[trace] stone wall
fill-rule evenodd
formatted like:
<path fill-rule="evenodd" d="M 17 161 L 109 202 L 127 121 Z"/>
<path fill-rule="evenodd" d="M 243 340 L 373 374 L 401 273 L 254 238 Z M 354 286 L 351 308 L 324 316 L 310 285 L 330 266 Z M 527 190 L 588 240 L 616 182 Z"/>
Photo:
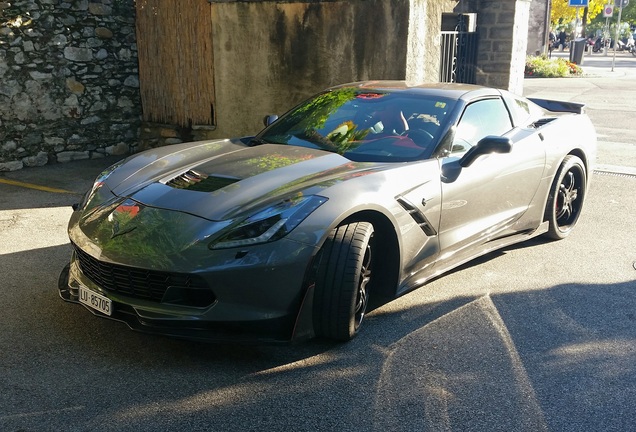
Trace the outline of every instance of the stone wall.
<path fill-rule="evenodd" d="M 0 171 L 15 170 L 27 166 L 38 166 L 50 163 L 129 153 L 137 146 L 141 113 L 135 37 L 135 11 L 134 0 L 0 0 Z"/>

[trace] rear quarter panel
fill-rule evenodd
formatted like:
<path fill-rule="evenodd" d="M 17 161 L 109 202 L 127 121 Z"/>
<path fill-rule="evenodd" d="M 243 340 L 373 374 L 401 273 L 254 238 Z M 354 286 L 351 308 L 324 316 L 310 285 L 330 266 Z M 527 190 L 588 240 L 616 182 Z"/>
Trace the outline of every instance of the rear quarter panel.
<path fill-rule="evenodd" d="M 555 115 L 555 119 L 539 128 L 539 132 L 543 138 L 546 155 L 546 164 L 543 178 L 535 200 L 537 215 L 543 217 L 545 213 L 545 209 L 552 184 L 560 166 L 567 155 L 572 154 L 581 158 L 586 168 L 588 188 L 596 160 L 597 146 L 597 138 L 595 129 L 588 116 L 584 114 L 563 113 Z"/>
<path fill-rule="evenodd" d="M 590 174 L 593 170 L 595 164 L 597 151 L 597 138 L 596 131 L 589 117 L 585 114 L 563 114 L 558 116 L 551 122 L 541 127 L 539 131 L 543 135 L 546 148 L 546 173 L 553 178 L 563 159 L 569 154 L 574 154 L 581 158 L 587 169 L 589 182 Z"/>

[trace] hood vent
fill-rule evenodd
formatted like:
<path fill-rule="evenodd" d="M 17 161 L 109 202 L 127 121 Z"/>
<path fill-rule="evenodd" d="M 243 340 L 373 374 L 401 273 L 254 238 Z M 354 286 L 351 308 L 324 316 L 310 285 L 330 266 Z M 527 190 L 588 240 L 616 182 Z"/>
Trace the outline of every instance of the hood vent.
<path fill-rule="evenodd" d="M 174 188 L 205 192 L 212 192 L 239 181 L 240 179 L 224 176 L 207 175 L 193 170 L 189 170 L 165 182 L 165 184 Z"/>

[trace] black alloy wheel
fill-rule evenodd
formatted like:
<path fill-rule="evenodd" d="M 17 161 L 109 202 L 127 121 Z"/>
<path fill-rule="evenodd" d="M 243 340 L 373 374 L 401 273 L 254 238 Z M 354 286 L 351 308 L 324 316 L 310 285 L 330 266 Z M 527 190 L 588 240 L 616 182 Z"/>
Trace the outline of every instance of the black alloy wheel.
<path fill-rule="evenodd" d="M 564 160 L 556 176 L 549 195 L 546 207 L 546 218 L 549 223 L 549 227 L 546 236 L 552 239 L 559 240 L 568 236 L 578 221 L 583 205 L 585 197 L 587 184 L 586 179 L 586 171 L 581 159 L 573 155 L 568 155 Z"/>
<path fill-rule="evenodd" d="M 356 336 L 364 319 L 368 304 L 370 283 L 372 279 L 374 226 L 367 222 L 355 222 L 349 224 L 341 225 L 332 231 L 322 248 L 317 272 L 314 302 L 314 327 L 316 335 L 346 342 Z"/>

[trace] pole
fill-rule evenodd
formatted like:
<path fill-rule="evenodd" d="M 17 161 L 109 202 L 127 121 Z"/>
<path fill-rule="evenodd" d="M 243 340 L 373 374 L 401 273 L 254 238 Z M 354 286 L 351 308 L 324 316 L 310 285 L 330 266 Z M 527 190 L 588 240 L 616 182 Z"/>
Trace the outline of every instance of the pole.
<path fill-rule="evenodd" d="M 604 56 L 608 56 L 608 52 L 609 40 L 611 40 L 610 33 L 609 21 L 610 17 L 606 17 L 606 21 L 605 26 L 603 33 L 603 43 L 604 47 L 603 48 L 604 52 Z"/>
<path fill-rule="evenodd" d="M 549 33 L 552 29 L 552 25 L 550 17 L 551 17 L 551 0 L 547 0 L 546 3 L 545 26 L 544 24 L 544 42 L 546 42 L 544 49 L 544 54 L 551 54 L 550 42 L 549 37 Z"/>
<path fill-rule="evenodd" d="M 613 73 L 614 69 L 616 56 L 616 49 L 619 39 L 619 34 L 621 18 L 622 14 L 623 4 L 622 0 L 619 9 L 619 13 L 617 22 L 615 35 L 616 35 L 614 43 L 614 47 L 611 72 L 612 71 Z"/>

